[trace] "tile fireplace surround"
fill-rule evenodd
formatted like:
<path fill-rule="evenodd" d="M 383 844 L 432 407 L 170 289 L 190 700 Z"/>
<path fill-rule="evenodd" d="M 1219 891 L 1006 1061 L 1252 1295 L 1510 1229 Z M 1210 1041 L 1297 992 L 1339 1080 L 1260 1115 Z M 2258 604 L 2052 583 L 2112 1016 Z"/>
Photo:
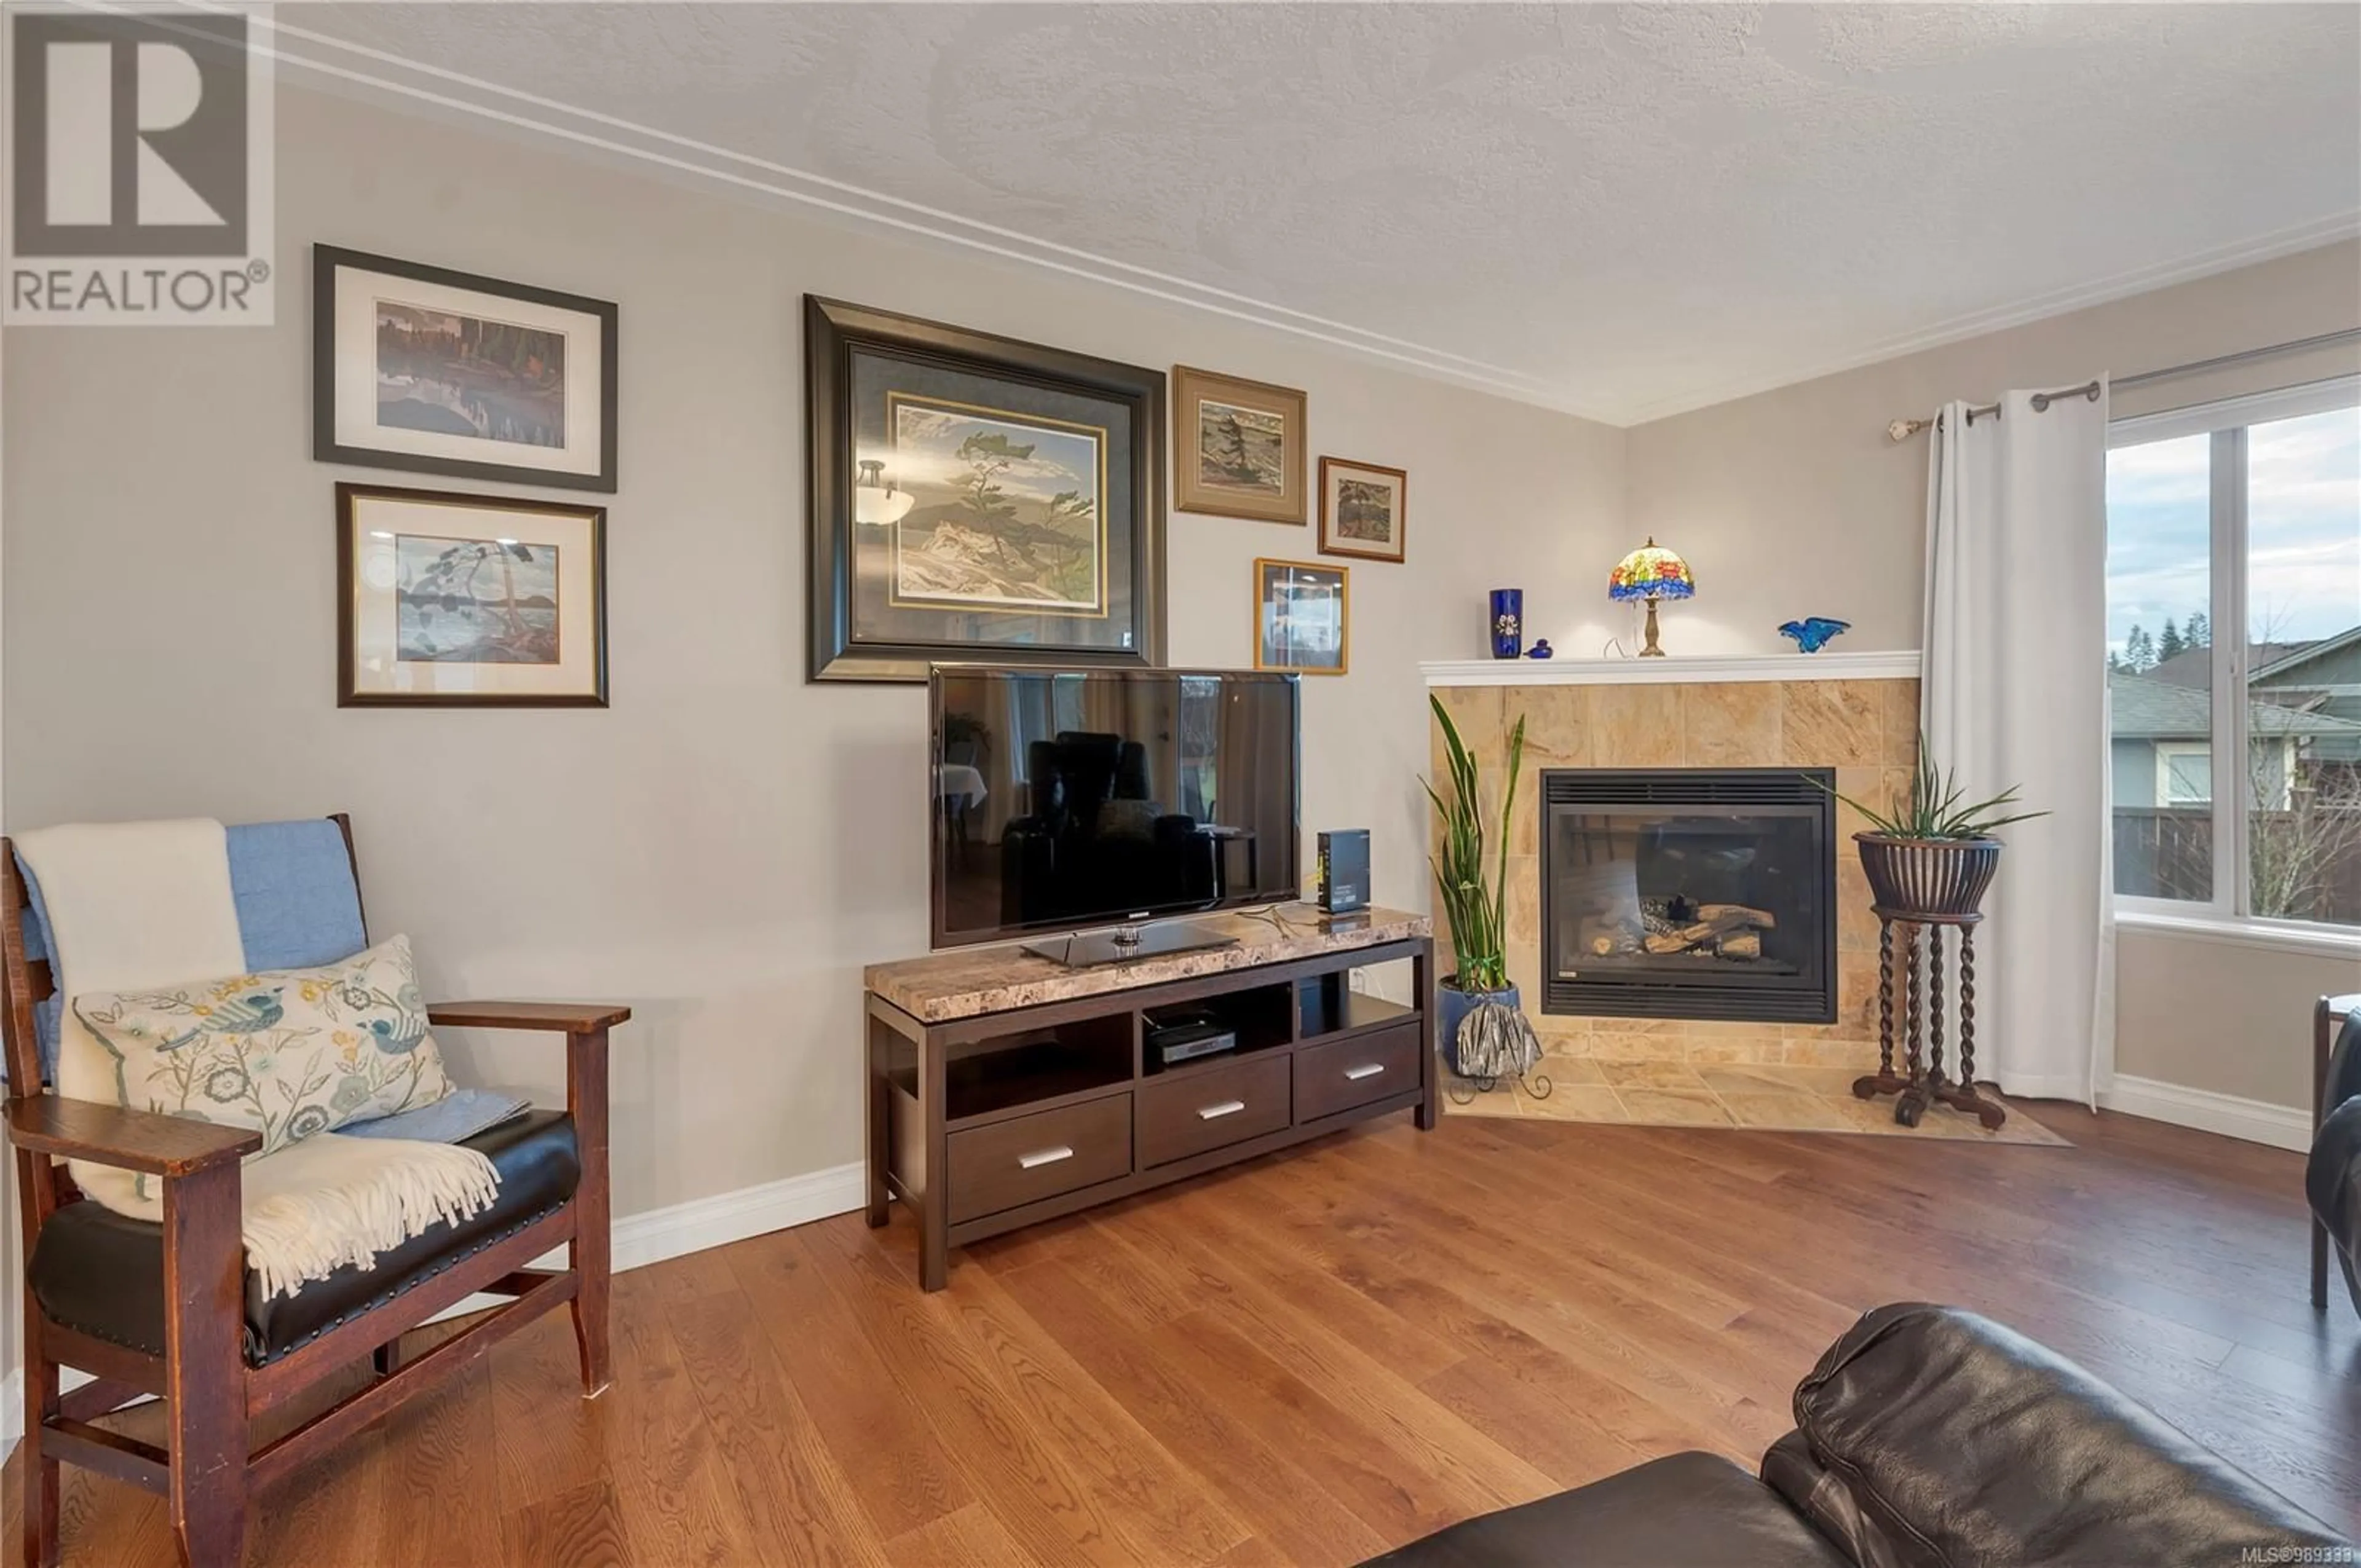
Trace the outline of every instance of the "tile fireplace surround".
<path fill-rule="evenodd" d="M 1906 781 L 1916 749 L 1919 655 L 1907 652 L 1609 661 L 1471 661 L 1426 663 L 1421 669 L 1476 756 L 1492 792 L 1504 775 L 1506 730 L 1521 714 L 1526 720 L 1525 762 L 1510 842 L 1507 923 L 1509 971 L 1527 1000 L 1527 1013 L 1552 1055 L 1614 1060 L 1874 1069 L 1878 926 L 1850 836 L 1864 826 L 1856 811 L 1839 804 L 1836 828 L 1839 1015 L 1832 1025 L 1574 1016 L 1541 1012 L 1540 771 L 1546 768 L 1795 767 L 1834 769 L 1840 792 L 1875 802 Z M 1444 774 L 1440 731 L 1434 730 L 1432 777 Z"/>

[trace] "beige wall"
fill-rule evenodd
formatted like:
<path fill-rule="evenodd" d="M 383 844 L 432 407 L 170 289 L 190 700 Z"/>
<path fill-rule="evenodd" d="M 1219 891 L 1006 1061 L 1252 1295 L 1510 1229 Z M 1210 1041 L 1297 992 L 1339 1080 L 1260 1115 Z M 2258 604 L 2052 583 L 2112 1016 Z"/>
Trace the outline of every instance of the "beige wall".
<path fill-rule="evenodd" d="M 1896 417 L 1924 417 L 1954 397 L 1986 402 L 2008 389 L 2072 386 L 2100 373 L 2125 375 L 2361 325 L 2361 242 L 2347 242 L 1642 425 L 1626 433 L 1629 527 L 1680 549 L 1699 576 L 1698 597 L 1664 611 L 1668 646 L 1685 652 L 1782 652 L 1790 646 L 1774 629 L 1800 614 L 1830 615 L 1854 623 L 1838 646 L 1856 650 L 1918 647 L 1927 449 L 1924 433 L 1894 444 L 1884 429 Z M 2351 345 L 2142 387 L 2113 400 L 2116 416 L 2190 404 L 2356 370 L 2361 353 Z"/>
<path fill-rule="evenodd" d="M 2207 937 L 2146 931 L 2119 936 L 2117 1073 L 2311 1112 L 2313 1011 L 2320 996 L 2361 991 L 2361 958 L 2284 951 Z"/>
<path fill-rule="evenodd" d="M 2361 325 L 2361 243 L 2347 242 L 1643 425 L 1626 433 L 1629 526 L 1679 547 L 1699 575 L 1699 598 L 1666 610 L 1667 638 L 1682 652 L 1764 652 L 1784 647 L 1776 624 L 1805 612 L 1831 615 L 1855 623 L 1839 646 L 1866 650 L 1918 646 L 1927 437 L 1890 444 L 1883 429 L 1893 418 L 1923 416 L 1953 397 L 1985 401 L 2006 389 L 2069 386 L 2098 373 L 2130 374 Z M 2361 960 L 2297 956 L 2127 930 L 2119 938 L 2118 1073 L 2308 1109 L 2309 1012 L 2321 992 L 2361 988 Z M 2147 412 L 2355 371 L 2361 351 L 2349 345 L 2138 388 L 2114 400 L 2116 415 Z"/>
<path fill-rule="evenodd" d="M 287 90 L 279 104 L 279 268 L 292 281 L 316 239 L 620 301 L 622 489 L 609 500 L 611 709 L 605 711 L 341 711 L 335 707 L 332 487 L 339 477 L 500 489 L 313 463 L 305 288 L 285 289 L 272 330 L 30 330 L 9 333 L 5 370 L 5 823 L 16 828 L 71 818 L 196 813 L 234 820 L 350 810 L 374 928 L 413 936 L 434 992 L 621 998 L 638 1010 L 614 1050 L 615 1185 L 624 1214 L 850 1162 L 859 1156 L 859 967 L 925 949 L 923 689 L 805 685 L 800 296 L 810 291 L 1159 367 L 1180 359 L 1308 390 L 1312 450 L 1402 466 L 1412 476 L 1409 565 L 1353 565 L 1352 674 L 1305 682 L 1303 828 L 1373 828 L 1377 895 L 1393 905 L 1426 906 L 1421 796 L 1427 720 L 1417 661 L 1480 652 L 1486 588 L 1598 558 L 1621 538 L 1620 432 L 1393 373 L 1282 336 L 1028 270 L 836 228 L 377 109 Z M 1252 559 L 1312 556 L 1314 531 L 1174 513 L 1170 523 L 1171 658 L 1188 665 L 1248 664 Z M 541 1041 L 454 1036 L 466 1079 L 555 1088 L 558 1055 Z M 1550 528 L 1531 530 L 1537 461 L 1546 465 Z"/>

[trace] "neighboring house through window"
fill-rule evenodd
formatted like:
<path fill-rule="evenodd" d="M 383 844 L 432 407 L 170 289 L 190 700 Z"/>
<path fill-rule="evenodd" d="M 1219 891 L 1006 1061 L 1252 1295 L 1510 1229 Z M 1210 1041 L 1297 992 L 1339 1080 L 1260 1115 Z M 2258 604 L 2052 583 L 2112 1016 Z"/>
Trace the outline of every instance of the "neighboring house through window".
<path fill-rule="evenodd" d="M 2115 423 L 2110 437 L 2107 631 L 2115 881 L 2118 898 L 2132 909 L 2361 928 L 2361 379 L 2342 379 Z"/>

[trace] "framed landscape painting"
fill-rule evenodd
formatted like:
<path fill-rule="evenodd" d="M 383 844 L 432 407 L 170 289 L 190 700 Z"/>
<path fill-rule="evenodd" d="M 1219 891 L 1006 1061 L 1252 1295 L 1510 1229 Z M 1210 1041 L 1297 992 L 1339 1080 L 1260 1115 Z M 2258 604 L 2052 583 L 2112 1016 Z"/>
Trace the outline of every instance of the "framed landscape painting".
<path fill-rule="evenodd" d="M 1349 568 L 1281 560 L 1257 559 L 1256 563 L 1256 669 L 1340 675 L 1347 673 L 1349 658 Z"/>
<path fill-rule="evenodd" d="M 1319 548 L 1322 554 L 1396 562 L 1405 559 L 1406 502 L 1407 477 L 1403 470 L 1323 456 L 1319 467 L 1321 499 Z"/>
<path fill-rule="evenodd" d="M 1160 662 L 1163 638 L 1162 373 L 810 296 L 805 313 L 809 420 L 809 679 L 918 682 L 936 660 L 1152 665 Z"/>
<path fill-rule="evenodd" d="M 317 460 L 607 492 L 616 490 L 617 306 L 609 302 L 327 246 L 314 246 L 314 455 Z"/>
<path fill-rule="evenodd" d="M 1176 503 L 1180 510 L 1302 525 L 1309 520 L 1306 487 L 1305 394 L 1299 390 L 1222 376 L 1186 366 L 1174 370 Z"/>
<path fill-rule="evenodd" d="M 352 484 L 338 484 L 339 706 L 606 706 L 604 509 L 573 504 Z"/>

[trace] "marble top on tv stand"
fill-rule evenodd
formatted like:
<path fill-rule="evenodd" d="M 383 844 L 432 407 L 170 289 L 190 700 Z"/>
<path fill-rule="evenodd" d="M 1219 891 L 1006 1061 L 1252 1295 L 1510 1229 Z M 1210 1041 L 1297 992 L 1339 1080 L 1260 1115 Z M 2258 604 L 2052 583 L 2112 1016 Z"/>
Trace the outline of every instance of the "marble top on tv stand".
<path fill-rule="evenodd" d="M 1071 968 L 1009 945 L 954 949 L 921 958 L 868 966 L 863 971 L 866 991 L 924 1023 L 936 1024 L 1432 936 L 1432 921 L 1427 916 L 1378 907 L 1332 918 L 1313 905 L 1291 903 L 1265 913 L 1227 913 L 1196 917 L 1191 924 L 1235 939 L 1231 944 L 1084 968 Z"/>

